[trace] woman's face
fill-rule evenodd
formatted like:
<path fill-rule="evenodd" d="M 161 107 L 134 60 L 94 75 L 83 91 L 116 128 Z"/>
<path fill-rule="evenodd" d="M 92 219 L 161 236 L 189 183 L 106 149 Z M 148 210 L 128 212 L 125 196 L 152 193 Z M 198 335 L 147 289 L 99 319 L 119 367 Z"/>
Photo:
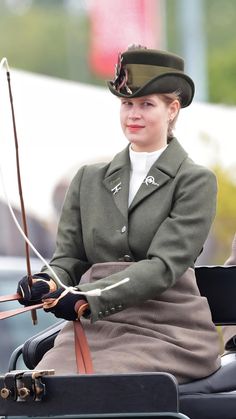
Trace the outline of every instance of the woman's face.
<path fill-rule="evenodd" d="M 167 105 L 157 94 L 154 94 L 136 98 L 121 98 L 120 118 L 121 126 L 125 136 L 132 145 L 132 149 L 135 151 L 154 151 L 164 147 L 167 143 L 167 133 L 169 121 L 174 119 L 179 109 L 179 103 L 177 99 Z"/>

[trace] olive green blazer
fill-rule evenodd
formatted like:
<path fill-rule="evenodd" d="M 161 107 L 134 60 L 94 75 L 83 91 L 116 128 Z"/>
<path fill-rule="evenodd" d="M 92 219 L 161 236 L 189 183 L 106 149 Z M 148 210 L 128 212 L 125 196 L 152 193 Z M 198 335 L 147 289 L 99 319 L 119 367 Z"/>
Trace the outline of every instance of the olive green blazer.
<path fill-rule="evenodd" d="M 179 277 L 190 267 L 194 267 L 194 262 L 200 253 L 214 218 L 215 212 L 217 187 L 214 174 L 206 168 L 196 164 L 192 161 L 176 139 L 173 139 L 151 168 L 129 208 L 128 203 L 130 164 L 128 147 L 115 156 L 111 163 L 97 164 L 82 167 L 71 182 L 64 204 L 59 224 L 56 250 L 50 263 L 63 282 L 73 286 L 79 284 L 81 276 L 92 264 L 100 262 L 131 260 L 136 262 L 123 271 L 108 276 L 94 283 L 77 285 L 81 291 L 97 288 L 103 288 L 129 277 L 128 282 L 104 292 L 99 296 L 88 296 L 92 322 L 137 304 L 156 297 L 175 284 Z"/>

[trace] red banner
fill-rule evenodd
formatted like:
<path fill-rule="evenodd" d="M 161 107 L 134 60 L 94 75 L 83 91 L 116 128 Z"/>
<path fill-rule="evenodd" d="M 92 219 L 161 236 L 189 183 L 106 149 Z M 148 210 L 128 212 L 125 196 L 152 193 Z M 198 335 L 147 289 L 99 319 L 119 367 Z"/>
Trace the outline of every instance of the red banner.
<path fill-rule="evenodd" d="M 114 67 L 117 60 L 118 53 L 125 50 L 131 44 L 140 44 L 152 48 L 161 48 L 161 9 L 159 0 L 94 0 L 91 5 L 90 14 L 91 34 L 90 63 L 92 71 L 101 77 L 108 78 L 112 77 L 114 73 Z"/>

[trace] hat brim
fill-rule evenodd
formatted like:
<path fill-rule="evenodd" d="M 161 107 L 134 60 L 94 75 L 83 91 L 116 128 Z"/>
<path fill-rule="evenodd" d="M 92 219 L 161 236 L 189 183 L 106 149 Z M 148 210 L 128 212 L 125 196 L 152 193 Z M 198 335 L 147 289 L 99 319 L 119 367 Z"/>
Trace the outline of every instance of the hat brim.
<path fill-rule="evenodd" d="M 188 76 L 184 74 L 177 72 L 173 72 L 167 73 L 155 77 L 142 86 L 137 88 L 132 88 L 132 86 L 129 86 L 133 93 L 131 94 L 127 93 L 124 88 L 120 91 L 116 90 L 113 85 L 113 81 L 108 81 L 107 84 L 111 92 L 115 95 L 121 98 L 133 98 L 140 97 L 152 94 L 159 94 L 172 93 L 178 91 L 180 96 L 181 102 L 181 108 L 186 107 L 190 105 L 193 99 L 195 89 L 193 80 Z"/>

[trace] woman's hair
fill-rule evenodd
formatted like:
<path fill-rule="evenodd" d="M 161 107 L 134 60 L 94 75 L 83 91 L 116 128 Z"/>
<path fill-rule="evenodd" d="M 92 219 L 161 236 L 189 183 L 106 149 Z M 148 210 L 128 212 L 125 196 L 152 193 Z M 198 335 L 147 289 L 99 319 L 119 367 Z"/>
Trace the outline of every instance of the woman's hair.
<path fill-rule="evenodd" d="M 158 94 L 158 96 L 167 104 L 165 105 L 170 105 L 174 100 L 178 100 L 181 106 L 181 92 L 177 90 L 178 91 L 172 92 L 174 93 Z M 167 134 L 168 143 L 172 140 L 174 136 L 173 131 L 175 127 L 176 122 L 179 114 L 179 111 L 178 111 L 175 117 L 169 122 Z"/>

